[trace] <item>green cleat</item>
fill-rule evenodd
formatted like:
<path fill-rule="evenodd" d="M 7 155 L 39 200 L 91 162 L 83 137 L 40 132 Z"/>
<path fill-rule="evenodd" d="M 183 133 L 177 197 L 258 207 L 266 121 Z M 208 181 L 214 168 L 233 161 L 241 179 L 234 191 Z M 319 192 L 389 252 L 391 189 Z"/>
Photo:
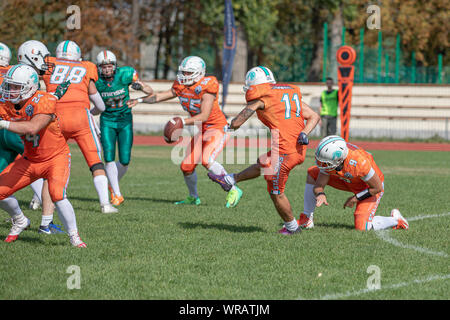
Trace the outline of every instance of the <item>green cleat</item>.
<path fill-rule="evenodd" d="M 184 200 L 175 202 L 174 204 L 177 205 L 183 204 L 194 205 L 200 205 L 201 203 L 200 199 L 198 196 L 197 198 L 190 196 L 189 196 Z"/>
<path fill-rule="evenodd" d="M 226 199 L 227 201 L 226 206 L 227 208 L 234 207 L 238 204 L 243 194 L 243 191 L 236 186 L 234 188 L 229 191 L 227 196 Z"/>

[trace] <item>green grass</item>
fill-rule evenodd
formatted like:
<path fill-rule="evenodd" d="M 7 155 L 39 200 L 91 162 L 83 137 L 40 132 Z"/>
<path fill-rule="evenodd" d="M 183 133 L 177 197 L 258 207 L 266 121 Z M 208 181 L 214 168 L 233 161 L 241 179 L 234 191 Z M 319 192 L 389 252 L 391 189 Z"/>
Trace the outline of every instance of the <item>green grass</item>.
<path fill-rule="evenodd" d="M 388 231 L 389 236 L 406 246 L 396 246 L 383 240 L 374 232 L 354 231 L 352 211 L 341 209 L 347 195 L 331 188 L 326 189 L 330 206 L 317 209 L 315 216 L 315 228 L 290 237 L 276 234 L 282 223 L 266 191 L 265 180 L 261 178 L 240 184 L 245 193 L 240 204 L 234 209 L 225 208 L 226 193 L 208 179 L 204 168 L 198 167 L 198 185 L 202 203 L 200 207 L 176 206 L 171 203 L 186 197 L 187 191 L 179 167 L 170 161 L 170 147 L 134 147 L 130 169 L 121 182 L 121 188 L 126 200 L 117 215 L 101 214 L 89 171 L 77 147 L 71 145 L 73 157 L 68 196 L 76 211 L 79 231 L 88 248 L 83 250 L 71 247 L 65 235 L 38 235 L 40 214 L 26 209 L 32 194 L 28 187 L 16 193 L 25 214 L 32 220 L 31 229 L 23 232 L 14 244 L 0 243 L 0 299 L 275 299 L 279 300 L 332 298 L 355 299 L 450 299 L 448 216 L 412 221 L 409 230 Z M 385 193 L 376 214 L 388 216 L 391 208 L 398 207 L 406 217 L 448 213 L 448 180 L 450 169 L 447 152 L 373 151 L 374 156 L 385 175 Z M 313 152 L 309 151 L 305 163 L 291 172 L 286 191 L 297 217 L 302 209 L 306 169 L 313 164 Z M 381 290 L 365 293 L 369 265 L 377 265 L 381 271 Z M 70 275 L 66 270 L 71 265 L 79 265 L 81 272 L 81 289 L 68 290 L 66 283 Z M 6 213 L 1 213 L 0 237 L 5 238 L 10 227 L 5 221 Z M 404 247 L 413 246 L 447 254 L 441 257 Z M 226 165 L 227 170 L 235 172 L 246 165 Z"/>

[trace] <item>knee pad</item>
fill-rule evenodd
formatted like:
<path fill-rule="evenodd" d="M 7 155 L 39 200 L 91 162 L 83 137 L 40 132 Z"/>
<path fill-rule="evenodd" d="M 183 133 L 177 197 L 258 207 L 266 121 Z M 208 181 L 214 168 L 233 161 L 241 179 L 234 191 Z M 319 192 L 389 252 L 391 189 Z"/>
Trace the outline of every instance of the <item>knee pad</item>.
<path fill-rule="evenodd" d="M 97 170 L 105 170 L 104 164 L 101 162 L 96 164 L 95 164 L 90 167 L 90 170 L 92 173 Z"/>
<path fill-rule="evenodd" d="M 194 164 L 188 164 L 182 163 L 180 166 L 181 171 L 185 173 L 189 173 L 194 171 L 196 167 L 196 165 Z"/>

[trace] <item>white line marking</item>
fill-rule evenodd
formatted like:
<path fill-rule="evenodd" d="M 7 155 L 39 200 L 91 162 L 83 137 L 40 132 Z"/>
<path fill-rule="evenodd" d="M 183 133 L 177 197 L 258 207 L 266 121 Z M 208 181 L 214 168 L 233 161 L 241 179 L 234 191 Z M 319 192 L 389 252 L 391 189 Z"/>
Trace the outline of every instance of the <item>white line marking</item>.
<path fill-rule="evenodd" d="M 324 295 L 317 299 L 312 300 L 332 300 L 345 298 L 353 296 L 357 296 L 377 291 L 393 289 L 410 286 L 410 285 L 419 284 L 439 280 L 445 280 L 450 279 L 450 273 L 445 275 L 437 275 L 429 276 L 425 278 L 421 279 L 416 279 L 412 281 L 408 282 L 403 282 L 395 284 L 383 286 L 383 284 L 380 289 L 367 289 L 367 288 L 355 291 L 348 291 L 344 293 L 328 294 Z M 301 299 L 303 298 L 298 298 Z"/>
<path fill-rule="evenodd" d="M 366 288 L 355 291 L 348 291 L 344 293 L 327 294 L 315 299 L 308 299 L 311 300 L 328 300 L 345 298 L 353 296 L 357 296 L 375 291 L 381 290 L 392 289 L 409 286 L 415 284 L 419 284 L 433 281 L 438 280 L 445 280 L 450 279 L 450 273 L 445 275 L 435 275 L 422 279 L 416 279 L 410 282 L 405 282 L 384 286 L 377 290 L 371 289 Z M 424 253 L 446 257 L 447 259 L 448 255 L 443 252 L 435 252 L 428 249 L 410 245 L 403 244 L 396 240 L 391 238 L 388 233 L 392 230 L 381 230 L 374 233 L 381 239 L 399 247 L 411 249 Z M 407 219 L 409 222 L 413 221 L 417 221 L 425 219 L 449 216 L 450 212 L 441 214 L 425 215 L 412 217 Z M 297 300 L 308 300 L 302 297 L 298 297 Z"/>
<path fill-rule="evenodd" d="M 395 246 L 400 247 L 406 249 L 410 249 L 423 253 L 433 255 L 435 255 L 447 258 L 448 256 L 446 253 L 438 251 L 434 251 L 424 248 L 407 244 L 404 244 L 390 236 L 391 230 L 381 230 L 375 232 L 378 238 Z"/>
<path fill-rule="evenodd" d="M 429 249 L 416 246 L 402 243 L 396 239 L 392 238 L 390 234 L 392 230 L 387 229 L 381 230 L 375 232 L 376 236 L 382 240 L 387 242 L 395 246 L 407 249 L 411 249 L 426 254 L 440 256 L 446 258 L 448 257 L 448 254 L 444 252 L 436 251 L 429 250 Z M 431 215 L 420 216 L 412 217 L 406 220 L 410 221 L 409 222 L 413 221 L 424 220 L 422 219 L 441 217 L 450 215 L 450 212 L 447 213 Z"/>
<path fill-rule="evenodd" d="M 434 218 L 438 217 L 449 216 L 450 214 L 450 212 L 446 212 L 448 213 L 438 214 L 430 215 L 418 216 L 412 217 L 407 219 L 407 221 L 414 221 L 421 220 L 429 218 Z"/>

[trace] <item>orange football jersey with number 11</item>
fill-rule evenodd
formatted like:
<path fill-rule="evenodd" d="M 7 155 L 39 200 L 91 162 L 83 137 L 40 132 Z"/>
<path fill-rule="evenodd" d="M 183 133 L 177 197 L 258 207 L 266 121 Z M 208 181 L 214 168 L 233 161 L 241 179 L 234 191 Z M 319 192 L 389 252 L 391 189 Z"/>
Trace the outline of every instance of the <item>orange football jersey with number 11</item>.
<path fill-rule="evenodd" d="M 302 96 L 300 90 L 297 86 L 288 84 L 277 84 L 265 83 L 252 86 L 246 91 L 246 99 L 247 103 L 253 100 L 261 100 L 264 104 L 264 109 L 256 111 L 258 118 L 271 130 L 272 138 L 272 149 L 276 149 L 277 145 L 279 146 L 279 153 L 284 154 L 289 154 L 297 152 L 302 154 L 302 149 L 307 148 L 297 143 L 298 136 L 305 126 L 301 104 Z"/>
<path fill-rule="evenodd" d="M 58 106 L 62 105 L 64 107 L 78 107 L 90 109 L 90 105 L 88 89 L 90 81 L 91 79 L 95 83 L 98 79 L 98 74 L 96 65 L 88 61 L 73 61 L 62 59 L 58 59 L 50 56 L 49 61 L 55 65 L 53 73 L 50 75 L 46 74 L 43 78 L 45 83 L 47 92 L 54 92 L 58 85 L 68 80 L 71 82 L 67 91 L 64 95 L 58 102 Z"/>

